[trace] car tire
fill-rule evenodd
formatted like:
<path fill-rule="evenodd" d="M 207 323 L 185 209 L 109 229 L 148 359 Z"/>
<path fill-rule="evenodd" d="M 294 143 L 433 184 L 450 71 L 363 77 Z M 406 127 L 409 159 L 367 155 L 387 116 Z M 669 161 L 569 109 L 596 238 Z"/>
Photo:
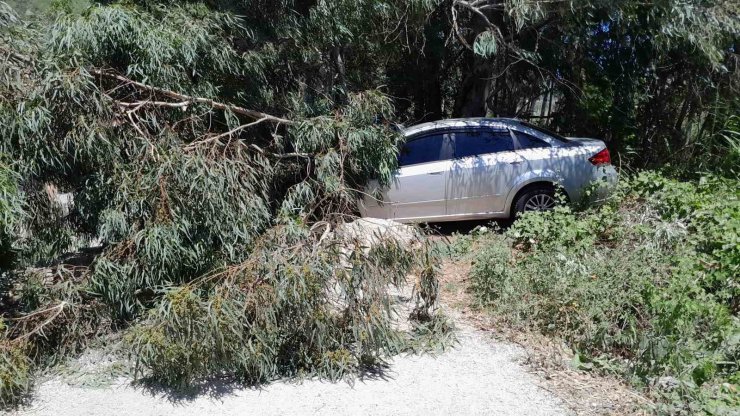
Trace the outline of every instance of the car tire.
<path fill-rule="evenodd" d="M 512 217 L 515 218 L 517 214 L 529 211 L 547 211 L 552 209 L 559 205 L 553 188 L 546 186 L 539 186 L 530 188 L 520 195 L 516 200 L 513 207 L 514 208 Z"/>

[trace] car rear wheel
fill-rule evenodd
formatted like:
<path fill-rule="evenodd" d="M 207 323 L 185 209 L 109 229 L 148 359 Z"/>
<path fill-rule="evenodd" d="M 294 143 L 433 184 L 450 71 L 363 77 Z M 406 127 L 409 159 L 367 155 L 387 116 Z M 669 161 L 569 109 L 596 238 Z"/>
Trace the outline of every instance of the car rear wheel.
<path fill-rule="evenodd" d="M 558 201 L 555 196 L 554 190 L 550 187 L 541 186 L 543 187 L 535 187 L 524 192 L 516 201 L 514 207 L 514 214 L 531 211 L 547 211 L 553 209 L 558 205 Z"/>

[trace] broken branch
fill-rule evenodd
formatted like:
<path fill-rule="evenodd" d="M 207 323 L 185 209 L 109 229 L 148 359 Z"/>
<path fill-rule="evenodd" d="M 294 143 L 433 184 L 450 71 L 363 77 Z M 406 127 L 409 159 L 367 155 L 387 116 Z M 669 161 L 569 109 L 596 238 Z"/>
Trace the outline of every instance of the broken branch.
<path fill-rule="evenodd" d="M 258 120 L 263 119 L 267 121 L 284 124 L 295 124 L 294 121 L 238 106 L 223 103 L 206 98 L 200 97 L 195 97 L 158 87 L 151 86 L 120 75 L 110 73 L 97 69 L 90 69 L 88 73 L 101 77 L 117 80 L 135 88 L 166 96 L 179 101 L 175 103 L 160 101 L 144 101 L 145 105 L 151 106 L 182 107 L 192 103 L 204 104 L 220 110 L 226 110 Z M 126 107 L 134 107 L 142 105 L 142 102 L 129 103 L 121 102 L 116 103 Z"/>
<path fill-rule="evenodd" d="M 220 140 L 221 138 L 230 136 L 240 131 L 250 127 L 261 123 L 268 120 L 266 118 L 262 118 L 250 123 L 238 126 L 232 130 L 210 137 L 206 139 L 195 141 L 186 146 L 184 150 L 189 150 L 197 146 L 202 144 L 214 142 Z"/>

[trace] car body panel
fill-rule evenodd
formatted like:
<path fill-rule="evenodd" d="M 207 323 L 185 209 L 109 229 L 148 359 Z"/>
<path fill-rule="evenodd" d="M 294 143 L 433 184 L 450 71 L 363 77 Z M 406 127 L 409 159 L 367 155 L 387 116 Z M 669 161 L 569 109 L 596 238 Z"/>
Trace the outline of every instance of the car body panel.
<path fill-rule="evenodd" d="M 386 192 L 384 200 L 389 201 L 392 217 L 397 219 L 428 218 L 446 215 L 447 196 L 446 191 L 448 187 L 447 182 L 449 178 L 453 160 L 441 161 L 401 167 L 395 176 L 391 185 Z"/>
<path fill-rule="evenodd" d="M 448 197 L 447 214 L 457 215 L 462 214 L 472 214 L 499 213 L 504 211 L 506 199 L 504 191 L 512 186 L 518 174 L 523 159 L 514 151 L 503 152 L 466 157 L 454 160 L 450 175 Z"/>

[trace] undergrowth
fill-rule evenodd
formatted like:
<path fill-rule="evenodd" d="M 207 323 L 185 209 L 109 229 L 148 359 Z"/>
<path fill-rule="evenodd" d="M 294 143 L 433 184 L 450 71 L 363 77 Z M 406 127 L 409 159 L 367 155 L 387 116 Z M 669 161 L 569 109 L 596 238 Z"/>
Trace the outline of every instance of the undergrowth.
<path fill-rule="evenodd" d="M 679 182 L 651 172 L 645 172 L 624 183 L 614 199 L 602 207 L 576 213 L 565 207 L 546 213 L 527 213 L 503 234 L 487 233 L 476 239 L 471 283 L 478 299 L 513 327 L 528 327 L 565 340 L 575 352 L 575 364 L 582 369 L 618 373 L 658 398 L 656 412 L 674 414 L 732 414 L 740 405 L 739 394 L 740 322 L 738 315 L 740 252 L 740 189 L 736 180 L 707 177 L 695 182 Z"/>

